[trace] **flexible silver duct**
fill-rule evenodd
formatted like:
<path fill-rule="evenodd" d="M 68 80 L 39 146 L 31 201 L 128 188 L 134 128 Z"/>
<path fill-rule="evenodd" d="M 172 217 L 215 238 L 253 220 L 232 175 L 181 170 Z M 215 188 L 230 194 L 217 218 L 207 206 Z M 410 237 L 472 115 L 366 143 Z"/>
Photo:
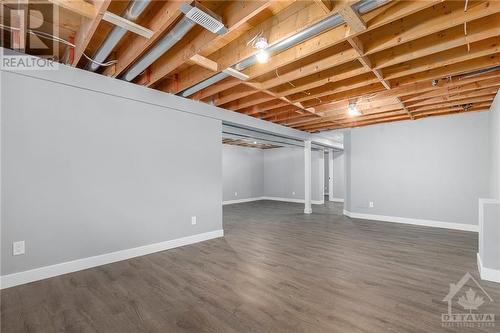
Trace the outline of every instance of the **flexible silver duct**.
<path fill-rule="evenodd" d="M 326 18 L 311 26 L 301 31 L 296 34 L 266 48 L 265 51 L 271 55 L 279 53 L 287 49 L 303 42 L 337 26 L 344 22 L 342 18 L 339 14 L 335 14 Z M 225 78 L 229 77 L 229 74 L 220 72 L 209 78 L 193 86 L 182 91 L 177 94 L 183 97 L 187 97 Z M 353 9 L 357 10 L 361 14 L 366 13 L 380 6 L 389 0 L 363 0 L 353 5 Z M 240 71 L 241 71 L 257 63 L 257 59 L 255 55 L 253 55 L 230 67 Z"/>
<path fill-rule="evenodd" d="M 115 26 L 110 33 L 106 39 L 101 45 L 95 54 L 93 58 L 95 62 L 91 62 L 90 60 L 85 69 L 95 71 L 101 66 L 97 63 L 102 63 L 106 60 L 113 50 L 124 36 L 127 32 L 127 30 L 118 26 Z M 134 22 L 146 8 L 150 1 L 148 0 L 136 0 L 131 2 L 126 11 L 125 15 L 122 16 L 128 20 Z"/>
<path fill-rule="evenodd" d="M 180 9 L 185 15 L 174 27 L 169 33 L 160 40 L 137 62 L 126 72 L 120 77 L 127 81 L 131 81 L 139 75 L 155 61 L 166 52 L 170 49 L 178 42 L 197 24 L 214 33 L 221 35 L 227 32 L 227 28 L 223 24 L 220 19 L 214 16 L 215 14 L 208 13 L 196 6 L 192 6 L 187 4 L 182 4 Z"/>
<path fill-rule="evenodd" d="M 157 59 L 185 36 L 196 23 L 184 16 L 175 26 L 172 30 L 159 41 L 137 62 L 126 72 L 122 76 L 123 79 L 127 81 L 131 81 L 140 74 L 147 68 Z"/>

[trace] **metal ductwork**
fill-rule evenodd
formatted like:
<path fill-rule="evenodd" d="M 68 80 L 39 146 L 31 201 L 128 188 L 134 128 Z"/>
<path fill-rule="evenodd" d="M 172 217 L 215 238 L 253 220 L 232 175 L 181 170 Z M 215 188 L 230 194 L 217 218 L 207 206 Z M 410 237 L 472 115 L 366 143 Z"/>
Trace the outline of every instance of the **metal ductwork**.
<path fill-rule="evenodd" d="M 175 27 L 164 37 L 156 43 L 154 47 L 149 50 L 141 59 L 131 66 L 129 70 L 123 74 L 121 78 L 127 81 L 131 81 L 144 71 L 147 68 L 157 59 L 185 36 L 196 23 L 184 16 Z"/>
<path fill-rule="evenodd" d="M 269 46 L 264 50 L 270 54 L 270 55 L 279 53 L 288 49 L 337 26 L 343 23 L 343 19 L 339 14 L 335 14 L 326 18 L 288 38 Z M 187 97 L 225 78 L 229 77 L 229 74 L 221 72 L 191 87 L 184 90 L 177 94 L 183 97 Z M 359 14 L 364 14 L 386 3 L 389 0 L 363 0 L 353 5 L 353 9 L 358 11 Z M 241 71 L 257 63 L 256 55 L 253 55 L 230 67 L 236 70 Z"/>
<path fill-rule="evenodd" d="M 127 32 L 127 30 L 119 26 L 115 26 L 110 33 L 106 39 L 101 45 L 95 54 L 93 58 L 95 62 L 89 61 L 86 67 L 87 70 L 95 71 L 101 66 L 97 63 L 102 63 L 106 60 L 113 50 L 124 36 Z M 140 15 L 145 9 L 148 5 L 150 1 L 148 0 L 136 0 L 131 2 L 123 16 L 126 19 L 130 21 L 135 22 Z"/>
<path fill-rule="evenodd" d="M 196 7 L 191 6 L 187 4 L 183 4 L 180 9 L 185 15 L 170 31 L 170 32 L 161 39 L 144 55 L 121 76 L 122 80 L 131 81 L 139 75 L 161 56 L 178 42 L 197 24 L 202 26 L 212 32 L 223 35 L 227 30 L 219 19 L 214 17 L 214 15 L 206 12 Z"/>

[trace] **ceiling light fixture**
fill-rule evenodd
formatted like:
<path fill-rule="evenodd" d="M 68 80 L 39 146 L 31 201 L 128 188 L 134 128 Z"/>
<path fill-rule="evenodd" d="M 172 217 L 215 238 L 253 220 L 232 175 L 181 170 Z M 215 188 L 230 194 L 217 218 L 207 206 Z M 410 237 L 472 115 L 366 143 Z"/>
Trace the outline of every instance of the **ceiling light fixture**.
<path fill-rule="evenodd" d="M 265 50 L 268 46 L 267 38 L 260 36 L 254 38 L 251 42 L 252 42 L 254 47 L 259 50 L 256 55 L 256 58 L 259 63 L 267 63 L 269 57 L 269 53 Z"/>
<path fill-rule="evenodd" d="M 361 113 L 358 109 L 355 103 L 350 103 L 348 107 L 348 114 L 351 116 L 357 116 L 361 115 Z"/>
<path fill-rule="evenodd" d="M 261 36 L 261 37 L 256 38 L 254 46 L 258 49 L 260 50 L 264 49 L 268 47 L 268 43 L 266 38 Z"/>
<path fill-rule="evenodd" d="M 261 49 L 263 50 L 259 50 L 259 51 L 256 55 L 257 60 L 258 62 L 264 64 L 262 63 L 267 63 L 268 59 L 269 59 L 269 55 L 266 50 Z"/>

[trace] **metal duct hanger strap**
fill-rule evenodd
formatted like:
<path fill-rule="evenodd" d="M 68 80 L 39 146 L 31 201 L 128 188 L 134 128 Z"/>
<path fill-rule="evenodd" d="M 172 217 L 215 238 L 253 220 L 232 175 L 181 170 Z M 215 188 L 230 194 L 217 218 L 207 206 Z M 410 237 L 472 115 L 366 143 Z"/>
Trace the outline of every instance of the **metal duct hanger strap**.
<path fill-rule="evenodd" d="M 96 71 L 100 67 L 99 63 L 101 63 L 105 61 L 127 32 L 127 30 L 119 26 L 115 26 L 111 31 L 108 36 L 98 49 L 94 56 L 94 62 L 89 62 L 87 65 L 87 69 L 92 71 Z M 124 15 L 124 19 L 132 22 L 136 21 L 139 16 L 143 12 L 150 2 L 149 0 L 135 0 L 130 3 Z"/>

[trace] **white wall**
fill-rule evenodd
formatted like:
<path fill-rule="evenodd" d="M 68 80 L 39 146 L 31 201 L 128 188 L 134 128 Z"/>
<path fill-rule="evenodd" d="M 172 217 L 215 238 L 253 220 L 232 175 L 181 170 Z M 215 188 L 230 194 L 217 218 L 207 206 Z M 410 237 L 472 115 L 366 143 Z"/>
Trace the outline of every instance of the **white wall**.
<path fill-rule="evenodd" d="M 304 201 L 304 148 L 292 148 L 288 147 L 263 150 L 237 146 L 223 145 L 223 199 L 227 204 L 232 201 L 263 197 L 296 201 Z M 324 201 L 323 189 L 324 171 L 323 151 L 312 150 L 312 171 L 312 199 L 316 204 Z M 238 196 L 233 195 L 238 191 Z"/>
<path fill-rule="evenodd" d="M 324 155 L 324 195 L 328 195 L 329 191 L 329 162 L 328 155 L 326 152 Z"/>
<path fill-rule="evenodd" d="M 490 198 L 500 199 L 500 94 L 497 94 L 490 108 L 489 117 L 489 132 L 490 156 L 490 163 L 489 170 L 490 180 L 489 184 Z"/>
<path fill-rule="evenodd" d="M 176 111 L 168 108 L 45 80 L 2 71 L 1 81 L 2 85 L 1 107 L 2 117 L 2 176 L 1 275 L 8 274 L 150 244 L 222 229 L 222 212 L 221 121 Z M 12 256 L 12 242 L 20 240 L 26 241 L 26 255 Z M 78 79 L 80 71 L 68 70 L 70 75 Z M 197 225 L 191 225 L 191 216 L 197 216 Z M 95 75 L 97 82 L 103 79 Z"/>
<path fill-rule="evenodd" d="M 255 148 L 237 146 L 233 145 L 223 145 L 222 161 L 223 175 L 223 201 L 241 200 L 260 197 L 264 196 L 264 155 L 263 150 Z"/>
<path fill-rule="evenodd" d="M 344 135 L 344 146 L 346 150 L 347 196 L 346 209 L 356 213 L 446 222 L 478 226 L 478 198 L 483 197 L 488 193 L 488 113 L 480 112 L 443 117 L 436 117 L 423 120 L 399 122 L 351 129 L 349 135 Z M 374 208 L 369 207 L 369 201 L 374 202 Z"/>
<path fill-rule="evenodd" d="M 479 256 L 481 259 L 479 263 L 481 274 L 481 278 L 492 281 L 500 282 L 500 180 L 499 173 L 500 165 L 499 161 L 500 157 L 500 94 L 497 94 L 488 113 L 489 119 L 489 151 L 490 155 L 489 164 L 489 175 L 488 179 L 489 189 L 489 196 L 479 200 L 480 204 L 479 215 L 480 222 L 479 237 Z"/>
<path fill-rule="evenodd" d="M 264 190 L 265 196 L 270 197 L 304 200 L 304 148 L 284 147 L 283 148 L 269 149 L 264 151 Z M 311 155 L 312 173 L 312 181 L 311 179 L 312 192 L 311 196 L 313 201 L 317 203 L 324 201 L 323 184 L 323 179 L 324 175 L 323 168 L 323 159 L 324 151 L 313 150 Z"/>
<path fill-rule="evenodd" d="M 333 170 L 334 174 L 333 181 L 333 195 L 335 199 L 344 199 L 345 195 L 345 166 L 344 151 L 334 151 L 333 156 Z"/>

